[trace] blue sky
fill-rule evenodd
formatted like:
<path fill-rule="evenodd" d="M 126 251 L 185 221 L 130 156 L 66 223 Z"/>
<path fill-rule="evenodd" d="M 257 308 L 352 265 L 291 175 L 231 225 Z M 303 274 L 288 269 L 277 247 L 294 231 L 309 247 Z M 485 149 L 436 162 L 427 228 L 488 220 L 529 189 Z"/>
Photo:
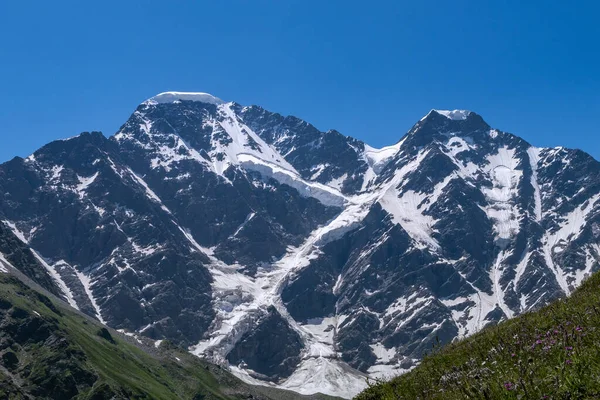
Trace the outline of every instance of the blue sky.
<path fill-rule="evenodd" d="M 273 111 L 300 116 L 323 130 L 333 128 L 377 146 L 394 143 L 431 108 L 474 110 L 496 128 L 518 134 L 536 145 L 583 148 L 600 160 L 600 45 L 599 2 L 595 1 L 489 1 L 322 1 L 301 0 L 189 1 L 139 0 L 91 2 L 2 0 L 0 4 L 0 161 L 28 154 L 53 139 L 69 137 L 83 131 L 100 130 L 111 136 L 141 101 L 165 90 L 202 91 L 243 104 L 258 104 Z"/>

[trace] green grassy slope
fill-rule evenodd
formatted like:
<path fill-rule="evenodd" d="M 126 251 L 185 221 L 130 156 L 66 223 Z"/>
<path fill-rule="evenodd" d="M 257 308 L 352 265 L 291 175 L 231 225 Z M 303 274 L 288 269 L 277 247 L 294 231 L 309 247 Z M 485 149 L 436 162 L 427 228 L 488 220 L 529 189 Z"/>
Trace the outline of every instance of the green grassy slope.
<path fill-rule="evenodd" d="M 355 400 L 395 399 L 579 399 L 600 398 L 600 273 L 592 276 L 569 298 L 560 300 L 536 312 L 529 313 L 486 329 L 473 336 L 431 352 L 416 369 L 388 382 L 377 383 L 359 395 Z"/>
<path fill-rule="evenodd" d="M 134 345 L 120 335 L 102 328 L 98 323 L 35 291 L 13 276 L 0 273 L 0 399 L 107 399 L 278 399 L 304 399 L 309 398 L 293 393 L 247 385 L 224 370 L 201 360 L 165 342 L 158 349 Z M 323 395 L 314 399 L 326 399 Z"/>

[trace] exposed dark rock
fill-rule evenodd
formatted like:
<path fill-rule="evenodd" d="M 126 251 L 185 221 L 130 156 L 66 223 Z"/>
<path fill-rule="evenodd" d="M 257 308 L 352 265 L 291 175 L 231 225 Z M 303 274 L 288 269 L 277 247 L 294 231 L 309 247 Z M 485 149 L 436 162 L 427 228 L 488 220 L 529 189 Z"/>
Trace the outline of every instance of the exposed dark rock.
<path fill-rule="evenodd" d="M 18 357 L 15 353 L 11 351 L 8 351 L 3 354 L 2 355 L 2 365 L 8 369 L 13 370 L 17 368 L 19 361 Z"/>
<path fill-rule="evenodd" d="M 111 343 L 116 344 L 116 343 L 113 338 L 109 331 L 105 328 L 100 328 L 97 333 L 98 336 L 110 342 Z"/>
<path fill-rule="evenodd" d="M 228 361 L 234 365 L 242 363 L 246 364 L 248 368 L 271 381 L 276 382 L 280 379 L 290 376 L 300 361 L 300 355 L 303 345 L 300 337 L 294 330 L 290 328 L 287 322 L 277 311 L 274 307 L 270 307 L 267 314 L 258 322 L 256 327 L 244 334 L 227 356 Z"/>

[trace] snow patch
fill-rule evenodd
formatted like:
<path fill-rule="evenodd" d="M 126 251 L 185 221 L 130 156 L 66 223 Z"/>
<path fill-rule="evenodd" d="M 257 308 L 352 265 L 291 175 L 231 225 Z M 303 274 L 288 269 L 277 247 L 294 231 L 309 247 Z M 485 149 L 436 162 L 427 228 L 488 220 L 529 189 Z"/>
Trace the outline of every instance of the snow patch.
<path fill-rule="evenodd" d="M 116 331 L 126 336 L 134 338 L 139 344 L 143 344 L 143 342 L 142 342 L 137 334 L 127 331 L 123 329 L 119 329 Z"/>
<path fill-rule="evenodd" d="M 375 174 L 379 174 L 385 165 L 397 154 L 401 147 L 405 139 L 405 138 L 395 144 L 378 149 L 365 144 L 364 154 L 368 164 L 373 170 Z"/>
<path fill-rule="evenodd" d="M 465 110 L 433 110 L 439 114 L 444 116 L 452 120 L 466 120 L 467 118 L 471 113 L 471 111 Z"/>
<path fill-rule="evenodd" d="M 65 168 L 61 165 L 57 165 L 53 166 L 50 172 L 51 172 L 50 181 L 55 181 L 59 179 L 60 179 L 61 174 L 64 169 Z"/>
<path fill-rule="evenodd" d="M 106 326 L 106 322 L 103 318 L 101 313 L 101 309 L 97 303 L 92 291 L 91 286 L 92 285 L 90 277 L 81 272 L 75 270 L 76 275 L 83 286 L 86 293 L 95 311 L 99 321 Z"/>
<path fill-rule="evenodd" d="M 533 147 L 530 147 L 527 152 L 529 157 L 530 165 L 532 170 L 531 183 L 534 189 L 535 211 L 535 215 L 536 221 L 540 222 L 543 216 L 542 211 L 542 207 L 541 194 L 540 187 L 538 181 L 538 166 L 540 157 L 539 156 L 541 149 Z"/>
<path fill-rule="evenodd" d="M 595 208 L 596 204 L 600 199 L 600 194 L 596 194 L 578 207 L 565 216 L 559 224 L 559 229 L 552 233 L 545 234 L 542 241 L 543 245 L 544 256 L 546 263 L 554 274 L 558 283 L 566 295 L 570 294 L 571 290 L 563 272 L 558 265 L 554 263 L 552 252 L 556 250 L 557 246 L 564 247 L 572 240 L 577 238 L 587 223 L 587 220 L 590 214 Z"/>
<path fill-rule="evenodd" d="M 503 270 L 504 272 L 503 265 L 504 261 L 508 255 L 503 249 L 498 255 L 491 269 L 490 274 L 490 280 L 492 281 L 494 294 L 498 305 L 506 316 L 509 318 L 513 317 L 514 313 L 508 306 L 505 302 L 505 294 L 504 290 L 501 285 L 500 280 Z"/>
<path fill-rule="evenodd" d="M 518 196 L 518 186 L 523 173 L 522 171 L 517 169 L 520 162 L 516 155 L 516 150 L 505 147 L 498 149 L 498 153 L 487 157 L 486 171 L 493 183 L 493 188 L 482 188 L 481 190 L 488 202 L 487 206 L 483 208 L 489 218 L 495 222 L 494 226 L 498 240 L 507 240 L 517 234 L 519 229 L 520 212 L 515 200 Z"/>
<path fill-rule="evenodd" d="M 433 193 L 429 194 L 410 190 L 400 195 L 396 186 L 390 186 L 384 193 L 379 202 L 382 206 L 392 217 L 394 222 L 401 225 L 404 230 L 412 237 L 418 248 L 429 248 L 435 250 L 440 250 L 440 245 L 432 236 L 434 231 L 433 227 L 437 221 L 432 217 L 425 213 L 439 198 L 450 181 L 457 176 L 454 174 L 449 174 L 442 182 L 437 184 L 434 188 Z"/>
<path fill-rule="evenodd" d="M 0 272 L 4 273 L 8 273 L 8 266 L 15 268 L 12 265 L 5 257 L 1 252 L 0 254 Z"/>
<path fill-rule="evenodd" d="M 283 156 L 279 154 L 275 148 L 268 144 L 258 135 L 240 120 L 229 103 L 218 107 L 218 111 L 223 118 L 219 121 L 208 121 L 207 124 L 212 125 L 213 131 L 211 157 L 213 166 L 212 167 L 217 174 L 222 176 L 224 171 L 231 165 L 236 165 L 240 163 L 239 156 L 245 154 L 251 155 L 270 164 L 275 164 L 284 169 L 293 173 L 298 174 L 292 165 L 287 162 Z M 223 140 L 221 136 L 226 136 L 228 140 Z"/>
<path fill-rule="evenodd" d="M 471 145 L 468 143 L 467 138 L 456 136 L 452 136 L 447 143 L 446 146 L 449 150 L 450 154 L 455 157 L 460 153 L 471 150 Z"/>
<path fill-rule="evenodd" d="M 60 261 L 51 266 L 36 250 L 31 249 L 32 253 L 55 281 L 59 288 L 64 294 L 70 306 L 76 309 L 79 309 L 74 297 L 73 293 L 63 279 L 55 267 L 66 264 L 64 261 Z"/>
<path fill-rule="evenodd" d="M 396 353 L 396 349 L 392 348 L 388 349 L 381 343 L 375 344 L 370 346 L 377 358 L 379 363 L 387 363 L 391 361 L 395 357 Z"/>
<path fill-rule="evenodd" d="M 76 188 L 76 190 L 80 198 L 80 199 L 84 197 L 86 189 L 93 183 L 100 173 L 96 172 L 95 174 L 89 177 L 83 177 L 77 176 L 79 183 Z"/>
<path fill-rule="evenodd" d="M 161 199 L 157 196 L 155 192 L 151 190 L 147 183 L 139 176 L 129 168 L 128 169 L 128 170 L 133 178 L 145 189 L 145 192 L 148 198 L 156 202 L 160 205 L 163 210 L 169 214 L 172 214 L 170 210 L 164 205 Z"/>
<path fill-rule="evenodd" d="M 7 226 L 8 226 L 15 236 L 24 243 L 27 244 L 29 243 L 29 240 L 26 238 L 24 233 L 20 230 L 18 228 L 15 223 L 12 222 L 7 220 L 3 220 L 2 222 Z"/>

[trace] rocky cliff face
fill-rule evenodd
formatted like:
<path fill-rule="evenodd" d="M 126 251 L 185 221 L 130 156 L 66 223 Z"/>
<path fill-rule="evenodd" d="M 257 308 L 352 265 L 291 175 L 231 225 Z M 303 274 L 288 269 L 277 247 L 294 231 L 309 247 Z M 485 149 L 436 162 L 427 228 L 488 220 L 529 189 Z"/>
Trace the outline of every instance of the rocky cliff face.
<path fill-rule="evenodd" d="M 349 396 L 364 386 L 364 375 L 396 374 L 414 365 L 436 338 L 446 342 L 570 293 L 597 266 L 600 255 L 600 163 L 579 150 L 536 148 L 516 136 L 490 128 L 480 116 L 470 111 L 430 111 L 396 144 L 379 150 L 334 131 L 322 132 L 302 120 L 221 100 L 206 94 L 166 93 L 143 102 L 112 138 L 94 132 L 49 144 L 24 160 L 17 158 L 0 166 L 0 220 L 19 238 L 18 245 L 34 249 L 39 267 L 33 273 L 37 282 L 61 294 L 69 303 L 112 327 L 159 339 L 167 338 L 189 347 L 193 353 L 227 365 L 249 382 L 266 381 L 307 393 L 319 390 Z"/>

